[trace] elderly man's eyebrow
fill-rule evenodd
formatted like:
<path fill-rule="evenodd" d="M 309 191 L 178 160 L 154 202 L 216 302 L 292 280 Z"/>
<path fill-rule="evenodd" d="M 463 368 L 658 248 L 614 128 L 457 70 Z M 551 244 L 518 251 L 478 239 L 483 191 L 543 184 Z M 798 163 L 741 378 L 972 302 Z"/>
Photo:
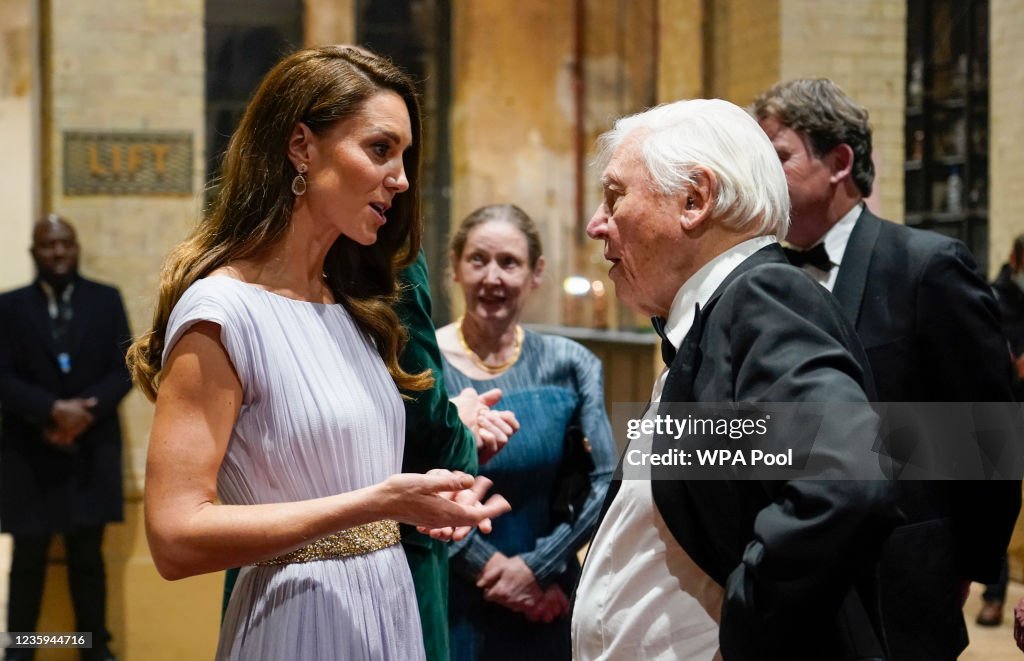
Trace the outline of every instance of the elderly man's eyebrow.
<path fill-rule="evenodd" d="M 606 189 L 615 189 L 617 190 L 622 188 L 621 181 L 612 173 L 604 173 L 600 179 L 602 187 Z"/>

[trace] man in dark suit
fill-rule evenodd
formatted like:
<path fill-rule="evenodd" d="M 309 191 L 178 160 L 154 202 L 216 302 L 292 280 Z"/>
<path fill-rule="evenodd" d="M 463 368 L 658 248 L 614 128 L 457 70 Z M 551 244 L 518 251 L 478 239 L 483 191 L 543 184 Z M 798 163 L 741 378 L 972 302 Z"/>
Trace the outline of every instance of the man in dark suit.
<path fill-rule="evenodd" d="M 77 270 L 79 249 L 74 229 L 67 221 L 52 213 L 35 224 L 31 252 L 38 274 L 32 285 L 0 295 L 0 405 L 3 414 L 0 435 L 0 529 L 13 535 L 14 543 L 10 575 L 7 631 L 34 632 L 38 621 L 51 536 L 63 534 L 77 631 L 93 633 L 93 648 L 83 651 L 83 659 L 113 659 L 107 647 L 105 570 L 101 550 L 105 523 L 123 520 L 121 448 L 122 442 L 117 407 L 132 385 L 123 358 L 131 334 L 120 295 L 114 288 L 81 278 Z M 30 659 L 33 650 L 9 650 L 7 659 Z"/>
<path fill-rule="evenodd" d="M 846 416 L 823 416 L 816 425 L 785 424 L 772 437 L 801 455 L 827 460 L 807 463 L 800 479 L 683 479 L 664 466 L 645 479 L 622 479 L 613 484 L 577 590 L 573 616 L 573 658 L 718 659 L 879 659 L 885 656 L 873 595 L 873 563 L 897 516 L 889 498 L 889 482 L 848 479 L 880 475 L 878 457 L 870 451 L 878 419 L 867 405 L 870 379 L 855 333 L 829 295 L 804 274 L 787 264 L 776 238 L 787 229 L 789 206 L 784 175 L 769 143 L 750 115 L 724 100 L 694 100 L 665 105 L 621 120 L 601 138 L 604 200 L 587 227 L 589 237 L 603 241 L 617 296 L 632 308 L 656 317 L 667 367 L 655 385 L 649 412 L 682 415 L 677 403 L 807 404 L 847 403 Z M 633 438 L 624 456 L 624 468 L 643 456 L 690 449 L 695 438 L 658 432 Z"/>
<path fill-rule="evenodd" d="M 792 225 L 787 240 L 796 250 L 791 257 L 835 295 L 848 319 L 852 320 L 869 358 L 880 402 L 1012 402 L 1008 349 L 999 327 L 996 304 L 967 249 L 961 242 L 879 219 L 867 209 L 864 198 L 871 194 L 874 173 L 868 113 L 828 79 L 809 79 L 778 84 L 755 101 L 752 110 L 777 152 L 786 174 L 792 205 Z M 1020 505 L 1020 482 L 1007 480 L 984 482 L 899 482 L 899 503 L 909 520 L 889 540 L 882 565 L 882 609 L 891 657 L 897 661 L 954 659 L 968 644 L 961 608 L 969 580 L 995 581 Z M 962 442 L 976 447 L 977 440 L 963 437 Z"/>

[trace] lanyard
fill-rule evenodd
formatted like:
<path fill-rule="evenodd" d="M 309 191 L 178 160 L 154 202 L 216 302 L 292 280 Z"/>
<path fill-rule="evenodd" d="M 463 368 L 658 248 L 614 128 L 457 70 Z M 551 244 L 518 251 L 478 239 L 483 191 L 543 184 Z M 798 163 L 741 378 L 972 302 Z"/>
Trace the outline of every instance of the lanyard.
<path fill-rule="evenodd" d="M 47 308 L 50 321 L 51 334 L 57 353 L 58 363 L 62 373 L 67 374 L 71 372 L 71 359 L 69 349 L 69 329 L 73 314 L 71 300 L 74 289 L 74 283 L 70 283 L 61 291 L 59 298 L 51 285 L 45 281 L 40 280 L 40 284 L 47 299 Z"/>

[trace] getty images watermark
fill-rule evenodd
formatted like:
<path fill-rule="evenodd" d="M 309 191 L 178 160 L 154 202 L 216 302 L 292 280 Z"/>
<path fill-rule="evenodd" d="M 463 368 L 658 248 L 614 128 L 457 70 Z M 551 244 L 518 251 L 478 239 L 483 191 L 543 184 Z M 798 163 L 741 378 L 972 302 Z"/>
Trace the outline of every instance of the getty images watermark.
<path fill-rule="evenodd" d="M 965 480 L 1019 479 L 1024 475 L 1024 409 L 1017 403 L 812 403 L 704 404 L 668 402 L 650 406 L 641 403 L 613 404 L 611 426 L 622 454 L 621 479 L 770 479 L 866 479 Z"/>

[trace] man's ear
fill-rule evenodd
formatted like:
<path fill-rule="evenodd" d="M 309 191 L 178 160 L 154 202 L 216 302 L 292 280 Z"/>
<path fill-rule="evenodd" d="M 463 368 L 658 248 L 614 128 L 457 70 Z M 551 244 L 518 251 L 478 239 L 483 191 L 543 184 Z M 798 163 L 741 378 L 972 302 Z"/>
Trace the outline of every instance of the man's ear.
<path fill-rule="evenodd" d="M 685 197 L 681 201 L 680 220 L 685 230 L 690 231 L 697 229 L 710 214 L 717 197 L 717 180 L 713 172 L 702 166 L 696 166 L 691 173 L 691 177 L 694 183 L 685 190 Z"/>
<path fill-rule="evenodd" d="M 308 164 L 310 157 L 310 149 L 314 135 L 307 125 L 302 122 L 297 122 L 288 141 L 288 158 L 297 170 L 300 164 Z"/>
<path fill-rule="evenodd" d="M 829 153 L 830 183 L 837 184 L 851 176 L 854 159 L 854 154 L 852 149 L 847 143 L 841 143 L 832 149 Z"/>
<path fill-rule="evenodd" d="M 539 256 L 533 271 L 531 281 L 533 288 L 537 288 L 541 283 L 543 273 L 546 263 L 543 256 Z"/>

